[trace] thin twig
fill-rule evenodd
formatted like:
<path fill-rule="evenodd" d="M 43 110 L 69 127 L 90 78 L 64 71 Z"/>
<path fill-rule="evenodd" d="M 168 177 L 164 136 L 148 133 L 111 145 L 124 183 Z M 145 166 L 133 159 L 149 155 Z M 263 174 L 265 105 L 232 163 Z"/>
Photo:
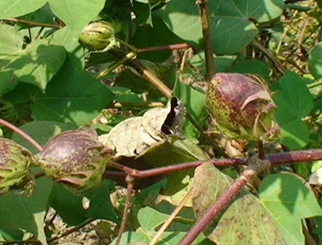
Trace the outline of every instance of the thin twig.
<path fill-rule="evenodd" d="M 136 55 L 136 53 L 132 52 L 128 52 L 124 57 L 119 60 L 115 62 L 110 66 L 108 68 L 104 69 L 98 73 L 95 77 L 95 79 L 100 79 L 106 75 L 111 72 L 119 66 L 125 63 L 129 60 L 135 57 Z"/>
<path fill-rule="evenodd" d="M 42 244 L 41 241 L 37 240 L 21 240 L 17 241 L 0 241 L 0 244 L 2 245 L 17 244 Z"/>
<path fill-rule="evenodd" d="M 158 240 L 164 231 L 165 231 L 172 221 L 181 210 L 184 206 L 184 205 L 188 200 L 191 196 L 193 191 L 192 187 L 186 194 L 175 209 L 163 224 L 161 227 L 150 242 L 149 245 L 154 245 Z"/>
<path fill-rule="evenodd" d="M 284 70 L 282 64 L 280 62 L 274 55 L 271 51 L 265 48 L 259 41 L 255 40 L 250 44 L 260 51 L 271 61 L 273 65 L 282 75 L 284 74 Z"/>
<path fill-rule="evenodd" d="M 149 82 L 164 96 L 167 98 L 170 98 L 172 94 L 172 92 L 158 77 L 145 67 L 137 60 L 130 60 L 128 63 L 138 72 Z"/>
<path fill-rule="evenodd" d="M 62 233 L 58 235 L 48 239 L 47 242 L 52 242 L 68 235 L 72 233 L 77 231 L 88 224 L 94 221 L 95 220 L 97 219 L 94 218 L 89 218 L 80 224 Z"/>
<path fill-rule="evenodd" d="M 185 49 L 191 47 L 188 43 L 181 43 L 179 44 L 173 44 L 162 46 L 158 46 L 143 48 L 137 48 L 136 51 L 138 53 L 150 52 L 155 51 L 172 50 L 181 49 Z"/>
<path fill-rule="evenodd" d="M 32 21 L 20 19 L 14 18 L 6 18 L 8 19 L 4 19 L 4 21 L 9 22 L 21 23 L 31 26 L 49 27 L 57 29 L 63 28 L 61 27 L 64 27 L 57 24 L 49 23 L 45 23 Z"/>
<path fill-rule="evenodd" d="M 130 176 L 128 176 L 126 177 L 127 187 L 126 204 L 123 213 L 122 220 L 120 228 L 118 234 L 117 241 L 116 239 L 115 245 L 119 245 L 120 244 L 123 232 L 124 232 L 130 208 L 130 204 L 131 194 L 132 192 L 135 179 Z"/>
<path fill-rule="evenodd" d="M 17 133 L 33 145 L 34 145 L 34 147 L 40 151 L 42 151 L 43 148 L 30 136 L 24 132 L 23 131 L 12 124 L 0 118 L 0 124 L 1 124 L 7 127 Z"/>
<path fill-rule="evenodd" d="M 260 159 L 265 159 L 265 153 L 264 149 L 263 142 L 264 141 L 260 140 L 257 142 L 258 148 L 258 155 Z"/>

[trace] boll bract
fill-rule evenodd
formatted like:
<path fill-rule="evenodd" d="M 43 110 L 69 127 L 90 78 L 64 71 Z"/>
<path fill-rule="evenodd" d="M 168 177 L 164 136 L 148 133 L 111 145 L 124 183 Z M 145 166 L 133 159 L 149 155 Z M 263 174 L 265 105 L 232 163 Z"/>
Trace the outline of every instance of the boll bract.
<path fill-rule="evenodd" d="M 24 192 L 31 193 L 34 186 L 33 181 L 33 177 L 31 173 L 28 169 L 29 165 L 35 160 L 31 152 L 13 141 L 5 138 L 0 138 L 0 195 L 10 190 L 15 189 L 22 189 Z"/>

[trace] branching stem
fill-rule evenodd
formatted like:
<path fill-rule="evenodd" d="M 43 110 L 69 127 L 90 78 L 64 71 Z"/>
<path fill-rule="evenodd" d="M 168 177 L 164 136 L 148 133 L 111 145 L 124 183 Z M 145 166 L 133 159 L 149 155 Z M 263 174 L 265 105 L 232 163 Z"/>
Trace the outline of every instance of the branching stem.
<path fill-rule="evenodd" d="M 33 145 L 34 145 L 34 147 L 40 151 L 42 151 L 43 148 L 30 136 L 24 132 L 23 131 L 12 124 L 0 118 L 0 124 L 1 124 L 7 127 L 17 133 Z"/>

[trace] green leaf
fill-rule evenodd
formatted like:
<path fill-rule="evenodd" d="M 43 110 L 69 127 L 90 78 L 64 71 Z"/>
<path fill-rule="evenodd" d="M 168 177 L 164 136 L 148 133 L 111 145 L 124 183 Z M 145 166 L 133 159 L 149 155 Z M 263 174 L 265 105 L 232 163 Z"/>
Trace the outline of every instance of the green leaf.
<path fill-rule="evenodd" d="M 273 174 L 275 175 L 270 175 L 264 179 L 259 187 L 259 196 L 261 201 L 273 219 L 280 232 L 288 243 L 288 244 L 301 245 L 305 243 L 302 231 L 302 226 L 301 219 L 316 216 L 322 216 L 322 211 L 317 202 L 316 199 L 310 190 L 304 186 L 301 180 L 289 174 Z"/>
<path fill-rule="evenodd" d="M 78 38 L 79 34 L 86 24 L 87 24 L 97 16 L 104 6 L 105 0 L 82 1 L 74 0 L 48 0 L 49 5 L 52 10 L 72 31 L 75 37 Z"/>
<path fill-rule="evenodd" d="M 273 220 L 258 199 L 244 189 L 230 203 L 227 208 L 211 221 L 203 231 L 206 236 L 217 244 L 259 244 L 265 240 L 264 244 L 271 245 L 278 245 L 287 244 L 281 235 Z M 228 187 L 232 184 L 233 180 L 223 174 L 215 167 L 210 163 L 205 163 L 196 169 L 194 179 L 192 199 L 193 207 L 197 217 L 201 217 L 204 213 L 221 195 L 227 191 Z"/>
<path fill-rule="evenodd" d="M 186 108 L 190 116 L 201 126 L 202 128 L 208 117 L 208 114 L 206 110 L 205 103 L 206 97 L 204 94 L 197 91 L 185 84 L 177 81 L 177 82 L 173 91 L 173 94 L 178 97 L 183 104 Z M 182 127 L 185 137 L 190 138 L 198 138 L 199 132 L 188 119 L 185 119 L 183 123 L 182 122 Z"/>
<path fill-rule="evenodd" d="M 136 242 L 134 241 L 143 242 L 150 242 L 156 233 L 155 229 L 158 225 L 163 223 L 168 217 L 168 215 L 162 213 L 149 207 L 139 209 L 138 218 L 140 222 L 141 226 L 136 232 L 131 232 L 133 231 L 123 233 L 120 245 L 126 245 L 130 242 Z M 170 245 L 177 244 L 183 237 L 187 233 L 183 232 L 163 232 L 156 245 Z M 191 245 L 209 245 L 214 244 L 206 239 L 204 235 L 200 234 Z M 114 245 L 115 244 L 115 240 L 111 244 Z"/>
<path fill-rule="evenodd" d="M 66 57 L 66 52 L 64 48 L 56 44 L 55 42 L 44 39 L 37 39 L 28 44 L 25 49 L 21 49 L 22 41 L 20 34 L 16 32 L 15 28 L 7 25 L 0 25 L 0 39 L 3 40 L 0 45 L 0 80 L 3 81 L 0 87 L 0 93 L 5 93 L 11 90 L 13 87 L 12 83 L 20 81 L 36 85 L 44 92 L 47 84 L 58 71 L 64 62 Z"/>
<path fill-rule="evenodd" d="M 31 106 L 32 111 L 32 115 L 35 120 L 41 120 L 63 122 L 70 122 L 79 125 L 83 125 L 95 117 L 108 103 L 114 99 L 114 94 L 104 85 L 85 72 L 83 70 L 81 62 L 79 59 L 71 54 L 69 54 L 62 68 L 59 72 L 48 85 L 46 94 L 37 93 L 33 94 L 33 102 Z"/>
<path fill-rule="evenodd" d="M 314 105 L 312 96 L 306 86 L 304 81 L 295 73 L 290 71 L 286 71 L 285 75 L 278 81 L 278 91 L 273 98 L 277 106 L 277 109 L 275 113 L 276 119 L 280 126 L 282 135 L 281 142 L 285 145 L 293 149 L 303 148 L 307 143 L 309 138 L 309 131 L 306 125 L 302 120 L 313 108 Z"/>
<path fill-rule="evenodd" d="M 218 56 L 214 55 L 214 59 L 216 66 L 215 64 L 215 69 L 216 73 L 220 72 L 224 72 L 228 71 L 231 66 L 235 60 L 236 58 L 236 56 L 230 56 L 226 55 L 222 56 Z M 204 52 L 199 52 L 201 53 L 196 54 L 191 58 L 189 60 L 190 64 L 195 67 L 200 69 L 203 74 L 205 75 L 206 73 L 206 69 Z"/>
<path fill-rule="evenodd" d="M 322 78 L 322 42 L 321 42 L 314 46 L 309 55 L 308 64 L 310 72 L 316 79 Z"/>
<path fill-rule="evenodd" d="M 47 0 L 15 0 L 14 2 L 11 0 L 1 0 L 0 3 L 0 19 L 4 19 L 14 17 L 18 17 L 27 14 L 36 10 L 40 8 L 44 5 L 46 4 Z"/>
<path fill-rule="evenodd" d="M 254 1 L 248 0 L 244 1 L 232 0 L 228 1 L 224 0 L 218 1 L 209 1 L 210 25 L 212 36 L 212 43 L 216 54 L 233 54 L 239 51 L 250 43 L 255 37 L 258 31 L 254 23 L 248 19 L 255 19 L 259 22 L 265 22 L 275 18 L 282 14 L 285 3 L 281 0 L 274 1 L 270 0 L 258 0 Z M 181 0 L 172 0 L 160 10 L 156 11 L 156 13 L 176 35 L 185 40 L 196 44 L 200 44 L 202 39 L 202 32 L 198 9 L 194 1 L 188 1 L 183 4 Z"/>
<path fill-rule="evenodd" d="M 256 74 L 260 76 L 265 80 L 268 80 L 270 71 L 269 69 L 265 63 L 259 60 L 253 59 L 249 60 L 244 60 L 233 65 L 229 71 L 230 72 L 239 73 L 246 74 L 244 73 L 252 74 Z"/>
<path fill-rule="evenodd" d="M 76 125 L 68 123 L 64 123 L 45 121 L 33 121 L 25 124 L 19 127 L 20 129 L 29 135 L 42 146 L 46 144 L 49 139 L 55 135 L 67 130 L 76 129 Z M 12 137 L 12 140 L 25 147 L 35 154 L 39 151 L 30 143 L 15 132 L 14 133 Z"/>
<path fill-rule="evenodd" d="M 140 25 L 141 24 L 148 24 L 152 26 L 153 25 L 152 22 L 151 10 L 151 6 L 148 0 L 134 0 L 133 3 L 133 10 Z"/>
<path fill-rule="evenodd" d="M 80 195 L 75 195 L 70 192 L 65 188 L 59 184 L 55 184 L 50 195 L 49 200 L 49 204 L 55 209 L 65 222 L 69 225 L 77 225 L 89 218 L 106 219 L 114 222 L 119 223 L 118 218 L 113 208 L 110 200 L 109 195 L 114 188 L 114 182 L 107 180 L 105 180 L 100 187 L 90 192 Z"/>
<path fill-rule="evenodd" d="M 14 229 L 24 229 L 30 232 L 36 236 L 43 244 L 47 244 L 46 241 L 46 237 L 44 231 L 44 218 L 47 206 L 48 199 L 53 183 L 52 181 L 45 177 L 36 180 L 36 185 L 35 190 L 32 196 L 28 197 L 24 196 L 17 196 L 12 192 L 8 192 L 0 196 L 0 228 L 3 229 L 13 230 Z"/>
<path fill-rule="evenodd" d="M 156 16 L 153 16 L 153 27 L 150 25 L 139 25 L 136 29 L 134 35 L 132 39 L 133 41 L 133 45 L 138 48 L 142 48 L 167 45 L 171 44 L 182 43 L 183 41 L 171 32 L 161 19 Z M 171 50 L 161 50 L 157 52 L 157 56 L 155 52 L 147 52 L 139 53 L 138 56 L 139 59 L 144 59 L 156 62 L 162 62 L 170 56 L 172 52 Z M 153 38 L 149 37 L 153 36 Z"/>

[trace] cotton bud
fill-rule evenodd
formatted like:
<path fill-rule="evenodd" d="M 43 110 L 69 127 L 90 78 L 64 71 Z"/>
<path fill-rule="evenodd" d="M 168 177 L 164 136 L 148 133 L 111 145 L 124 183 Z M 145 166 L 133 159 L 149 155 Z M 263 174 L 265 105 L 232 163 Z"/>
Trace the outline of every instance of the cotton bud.
<path fill-rule="evenodd" d="M 274 114 L 276 107 L 269 93 L 267 86 L 263 80 L 256 76 L 252 75 L 245 75 L 234 73 L 216 73 L 208 87 L 207 96 L 207 105 L 208 111 L 214 120 L 217 127 L 225 137 L 232 139 L 263 140 L 273 138 L 278 135 L 279 129 L 278 125 L 275 121 Z"/>
<path fill-rule="evenodd" d="M 115 152 L 106 147 L 98 141 L 98 136 L 95 130 L 88 128 L 82 128 L 82 129 L 66 131 L 51 138 L 44 147 L 40 154 L 37 162 L 42 167 L 46 174 L 54 180 L 62 183 L 66 188 L 75 193 L 84 192 L 100 185 L 106 165 L 114 153 Z"/>
<path fill-rule="evenodd" d="M 121 23 L 112 23 L 105 21 L 95 21 L 97 22 L 92 22 L 86 26 L 85 27 L 82 31 L 79 38 L 80 42 L 91 50 L 103 50 L 107 51 L 108 50 L 119 46 L 119 44 L 117 40 L 116 39 L 115 34 L 120 31 L 121 27 Z"/>

